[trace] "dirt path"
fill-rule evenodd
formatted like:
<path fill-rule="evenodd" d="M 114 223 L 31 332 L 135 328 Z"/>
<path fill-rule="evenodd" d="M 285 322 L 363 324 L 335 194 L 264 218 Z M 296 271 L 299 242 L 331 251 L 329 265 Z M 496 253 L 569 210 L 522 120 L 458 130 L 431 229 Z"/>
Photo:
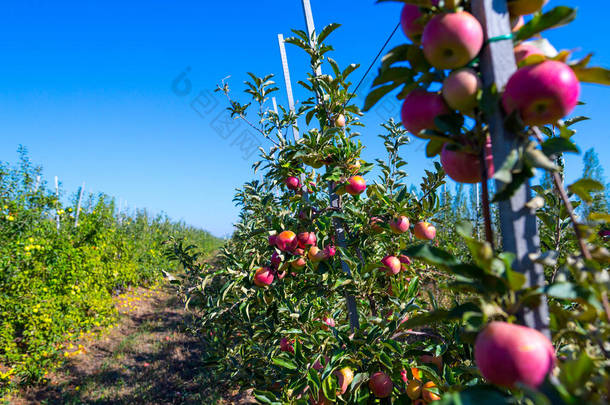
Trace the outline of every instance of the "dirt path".
<path fill-rule="evenodd" d="M 122 296 L 117 302 L 121 317 L 118 326 L 99 339 L 79 342 L 82 346 L 74 345 L 79 354 L 70 356 L 65 366 L 50 376 L 48 385 L 28 389 L 9 403 L 16 405 L 29 404 L 249 404 L 249 397 L 226 392 L 215 387 L 210 376 L 205 374 L 200 358 L 203 348 L 197 338 L 184 330 L 190 316 L 174 296 L 165 290 L 136 289 Z"/>

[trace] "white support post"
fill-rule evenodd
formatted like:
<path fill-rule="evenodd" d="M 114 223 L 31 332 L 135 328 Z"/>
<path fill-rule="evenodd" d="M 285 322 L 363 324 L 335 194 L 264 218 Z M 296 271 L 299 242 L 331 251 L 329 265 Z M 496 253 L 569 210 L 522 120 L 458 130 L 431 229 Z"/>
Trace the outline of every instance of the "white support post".
<path fill-rule="evenodd" d="M 121 214 L 122 200 L 123 199 L 119 198 L 119 202 L 117 216 L 117 221 L 120 225 L 121 221 Z"/>
<path fill-rule="evenodd" d="M 78 201 L 77 204 L 75 216 L 75 220 L 74 227 L 78 227 L 79 214 L 81 209 L 82 196 L 83 196 L 85 186 L 85 182 L 84 181 L 79 191 Z"/>
<path fill-rule="evenodd" d="M 58 176 L 55 176 L 54 179 L 56 191 L 56 196 L 57 200 L 56 205 L 56 226 L 58 233 L 60 229 L 60 225 L 59 206 L 59 187 Z"/>
<path fill-rule="evenodd" d="M 289 107 L 291 112 L 295 112 L 295 108 L 289 68 L 287 58 L 285 47 L 284 38 L 282 34 L 278 34 L 278 41 L 283 69 L 283 73 L 284 77 L 287 95 Z M 295 141 L 299 139 L 299 134 L 296 125 L 293 125 L 292 127 L 294 139 Z"/>
<path fill-rule="evenodd" d="M 359 317 L 356 301 L 354 295 L 346 294 L 346 304 L 351 330 L 353 331 L 360 328 Z M 309 0 L 302 0 L 303 9 L 309 38 L 310 38 L 310 44 L 315 45 L 315 28 L 311 6 Z M 345 237 L 345 228 L 342 220 L 335 217 L 333 222 L 336 232 L 336 242 L 339 247 L 343 249 L 347 249 Z M 329 190 L 330 204 L 331 208 L 341 210 L 341 197 L 334 192 L 334 182 L 329 182 Z M 351 277 L 351 271 L 347 263 L 341 259 L 341 267 L 343 272 L 349 277 Z M 315 72 L 317 77 L 322 74 L 321 67 L 318 67 Z M 323 127 L 327 123 L 321 123 Z"/>
<path fill-rule="evenodd" d="M 37 175 L 35 185 L 33 191 L 34 194 L 37 193 L 38 190 L 40 186 L 41 182 L 41 176 L 39 175 Z"/>

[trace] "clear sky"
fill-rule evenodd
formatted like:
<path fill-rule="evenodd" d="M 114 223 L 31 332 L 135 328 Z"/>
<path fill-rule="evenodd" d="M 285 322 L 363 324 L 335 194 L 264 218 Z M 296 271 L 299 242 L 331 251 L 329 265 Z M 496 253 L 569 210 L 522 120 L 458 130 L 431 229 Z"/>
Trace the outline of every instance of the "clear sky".
<path fill-rule="evenodd" d="M 209 93 L 222 78 L 229 76 L 234 90 L 241 90 L 246 70 L 261 75 L 273 72 L 282 89 L 277 101 L 286 102 L 276 34 L 290 35 L 290 28 L 305 29 L 300 0 L 219 1 L 24 1 L 3 2 L 0 12 L 0 161 L 15 161 L 18 144 L 28 147 L 32 160 L 43 165 L 47 182 L 57 175 L 68 193 L 73 193 L 84 180 L 88 191 L 102 191 L 128 202 L 130 207 L 147 208 L 210 230 L 220 236 L 230 233 L 238 212 L 231 201 L 235 188 L 252 178 L 251 165 L 257 158 L 250 145 L 265 144 L 260 137 L 247 142 L 241 126 L 228 128 L 222 121 L 223 99 Z M 335 21 L 344 25 L 330 39 L 336 50 L 332 56 L 343 66 L 353 62 L 363 65 L 352 77 L 357 81 L 396 24 L 401 6 L 397 3 L 374 4 L 374 0 L 311 0 L 317 28 Z M 551 0 L 550 5 L 580 6 L 578 21 L 546 35 L 557 48 L 576 50 L 578 56 L 594 50 L 593 64 L 610 66 L 609 28 L 606 1 Z M 585 84 L 581 98 L 589 104 L 576 112 L 594 119 L 579 125 L 577 139 L 583 150 L 595 146 L 606 173 L 610 175 L 610 104 L 610 88 Z M 399 115 L 399 103 L 392 103 L 387 114 L 377 108 L 362 119 L 368 126 L 363 132 L 364 158 L 371 161 L 383 153 L 378 127 L 382 116 Z M 411 181 L 418 181 L 431 162 L 426 159 L 417 142 L 403 151 Z M 297 101 L 305 97 L 296 82 L 304 77 L 307 60 L 301 51 L 288 45 L 288 55 Z M 576 178 L 582 170 L 580 157 L 568 158 L 568 180 Z M 172 90 L 174 80 L 185 71 L 192 87 L 187 95 L 184 87 Z M 390 45 L 405 42 L 400 30 Z M 359 100 L 362 106 L 366 87 Z"/>

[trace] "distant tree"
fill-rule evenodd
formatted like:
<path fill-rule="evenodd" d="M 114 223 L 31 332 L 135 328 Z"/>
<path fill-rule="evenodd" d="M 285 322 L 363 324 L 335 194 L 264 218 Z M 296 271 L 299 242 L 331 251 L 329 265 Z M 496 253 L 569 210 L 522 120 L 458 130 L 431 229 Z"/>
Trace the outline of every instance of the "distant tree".
<path fill-rule="evenodd" d="M 583 177 L 592 179 L 606 185 L 605 190 L 594 192 L 592 193 L 593 201 L 589 204 L 581 204 L 583 217 L 587 218 L 591 212 L 607 212 L 609 205 L 608 184 L 607 186 L 603 168 L 601 165 L 597 154 L 592 147 L 584 153 L 583 160 L 584 167 L 583 170 Z"/>

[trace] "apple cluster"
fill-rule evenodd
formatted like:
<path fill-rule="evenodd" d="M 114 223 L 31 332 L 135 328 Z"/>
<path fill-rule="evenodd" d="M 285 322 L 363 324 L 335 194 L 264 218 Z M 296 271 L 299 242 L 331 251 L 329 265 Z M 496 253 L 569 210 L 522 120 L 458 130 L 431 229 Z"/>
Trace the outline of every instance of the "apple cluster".
<path fill-rule="evenodd" d="M 480 23 L 472 14 L 459 8 L 460 0 L 444 1 L 444 8 L 440 9 L 438 0 L 432 0 L 433 9 L 421 8 L 412 4 L 405 4 L 401 13 L 400 22 L 405 35 L 415 44 L 420 45 L 426 61 L 437 70 L 448 72 L 439 91 L 430 91 L 421 87 L 410 91 L 403 101 L 401 116 L 404 127 L 415 136 L 422 136 L 421 132 L 425 130 L 439 130 L 435 118 L 455 112 L 476 119 L 482 87 L 482 82 L 475 62 L 485 43 L 484 31 Z M 502 93 L 502 106 L 507 114 L 516 113 L 526 127 L 553 124 L 571 112 L 577 104 L 580 91 L 580 84 L 573 70 L 562 61 L 547 59 L 533 43 L 524 42 L 515 46 L 515 57 L 520 67 L 511 77 Z M 449 177 L 458 182 L 474 184 L 482 181 L 482 158 L 490 176 L 494 173 L 491 140 L 487 139 L 479 150 L 473 150 L 473 143 L 462 140 L 445 144 L 441 151 L 441 164 Z M 514 32 L 524 25 L 523 15 L 538 12 L 547 0 L 509 0 L 508 5 L 512 19 Z"/>

